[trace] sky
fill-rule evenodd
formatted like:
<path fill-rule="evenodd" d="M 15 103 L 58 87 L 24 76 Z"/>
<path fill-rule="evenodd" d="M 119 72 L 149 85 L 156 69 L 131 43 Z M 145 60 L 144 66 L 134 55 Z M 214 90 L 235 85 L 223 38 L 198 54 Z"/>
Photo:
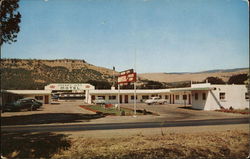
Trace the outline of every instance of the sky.
<path fill-rule="evenodd" d="M 248 4 L 243 0 L 20 0 L 20 6 L 18 10 L 22 16 L 17 42 L 10 44 L 4 44 L 2 48 L 2 58 L 48 59 L 82 59 L 94 65 L 112 69 L 114 65 L 117 71 L 123 71 L 134 67 L 138 73 L 169 72 L 194 72 L 215 69 L 223 69 L 249 67 L 249 23 Z"/>

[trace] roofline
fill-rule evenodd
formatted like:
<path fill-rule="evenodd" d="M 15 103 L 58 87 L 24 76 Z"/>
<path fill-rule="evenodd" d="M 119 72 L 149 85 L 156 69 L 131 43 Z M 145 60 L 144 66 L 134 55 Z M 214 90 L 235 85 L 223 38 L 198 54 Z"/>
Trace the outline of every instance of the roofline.
<path fill-rule="evenodd" d="M 25 95 L 38 94 L 51 94 L 51 91 L 49 90 L 3 90 L 4 93 L 9 93 L 21 95 Z M 1 91 L 2 93 L 2 90 Z"/>
<path fill-rule="evenodd" d="M 171 92 L 177 92 L 190 91 L 203 90 L 208 90 L 206 91 L 212 90 L 216 87 L 198 87 L 194 88 L 193 86 L 193 88 L 191 87 L 187 88 L 183 88 L 177 89 L 172 89 Z"/>

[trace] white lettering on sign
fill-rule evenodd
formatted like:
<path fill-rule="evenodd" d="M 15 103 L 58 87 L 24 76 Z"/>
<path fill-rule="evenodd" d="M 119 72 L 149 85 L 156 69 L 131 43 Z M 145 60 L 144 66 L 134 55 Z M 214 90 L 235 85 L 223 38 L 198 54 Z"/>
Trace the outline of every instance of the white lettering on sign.
<path fill-rule="evenodd" d="M 127 74 L 121 75 L 118 77 L 118 84 L 125 83 L 135 82 L 136 80 L 136 73 L 131 73 Z"/>
<path fill-rule="evenodd" d="M 94 89 L 94 87 L 88 84 L 50 84 L 52 85 L 48 85 L 47 88 L 47 89 L 54 90 L 76 90 L 80 91 L 78 90 Z"/>

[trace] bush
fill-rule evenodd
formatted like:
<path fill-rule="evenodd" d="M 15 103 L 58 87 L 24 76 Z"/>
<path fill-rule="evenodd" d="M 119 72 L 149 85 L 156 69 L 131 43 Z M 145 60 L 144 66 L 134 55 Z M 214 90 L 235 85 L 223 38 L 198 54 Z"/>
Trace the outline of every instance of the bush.
<path fill-rule="evenodd" d="M 239 75 L 234 75 L 229 78 L 228 83 L 229 84 L 244 84 L 244 83 L 248 78 L 247 74 L 237 74 Z"/>
<path fill-rule="evenodd" d="M 121 111 L 121 116 L 125 116 L 125 111 L 123 111 L 125 110 Z"/>
<path fill-rule="evenodd" d="M 225 84 L 225 83 L 221 78 L 215 77 L 208 77 L 202 82 L 206 82 L 207 81 L 212 84 Z"/>

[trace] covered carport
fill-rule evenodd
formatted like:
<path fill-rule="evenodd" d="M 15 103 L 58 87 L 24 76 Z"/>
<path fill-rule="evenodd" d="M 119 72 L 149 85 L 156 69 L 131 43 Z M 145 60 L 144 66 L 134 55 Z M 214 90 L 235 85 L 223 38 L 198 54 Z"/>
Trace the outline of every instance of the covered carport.
<path fill-rule="evenodd" d="M 47 104 L 51 103 L 51 91 L 49 90 L 5 90 L 5 92 L 13 96 L 19 96 L 19 98 L 32 98 L 36 99 L 41 102 L 45 104 Z"/>

